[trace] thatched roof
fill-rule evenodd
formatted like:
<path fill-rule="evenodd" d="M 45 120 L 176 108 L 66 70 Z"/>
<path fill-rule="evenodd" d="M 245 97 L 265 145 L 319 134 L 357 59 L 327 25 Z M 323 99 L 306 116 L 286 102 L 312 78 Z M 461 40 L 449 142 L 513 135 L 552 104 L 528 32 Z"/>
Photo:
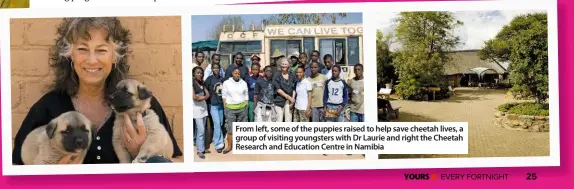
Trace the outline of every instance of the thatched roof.
<path fill-rule="evenodd" d="M 507 72 L 507 69 L 497 63 L 493 62 L 480 60 L 478 56 L 478 50 L 467 50 L 461 51 L 453 52 L 451 56 L 453 60 L 445 65 L 445 75 L 466 74 L 476 74 L 471 69 L 479 67 L 490 68 L 491 70 L 487 73 L 495 73 L 502 74 Z"/>

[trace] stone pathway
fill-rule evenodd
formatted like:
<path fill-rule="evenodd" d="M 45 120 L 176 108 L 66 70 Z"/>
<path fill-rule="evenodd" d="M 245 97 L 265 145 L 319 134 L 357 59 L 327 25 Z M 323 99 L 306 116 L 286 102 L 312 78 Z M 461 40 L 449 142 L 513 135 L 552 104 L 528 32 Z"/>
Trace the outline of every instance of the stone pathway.
<path fill-rule="evenodd" d="M 541 156 L 549 156 L 550 152 L 549 147 L 549 133 L 518 131 L 497 127 L 493 124 L 495 108 L 502 104 L 515 101 L 510 96 L 506 96 L 506 91 L 502 90 L 486 89 L 456 88 L 456 94 L 451 99 L 439 101 L 421 102 L 398 100 L 392 102 L 401 105 L 399 119 L 392 121 L 403 122 L 468 122 L 469 130 L 469 154 L 461 155 L 379 155 L 380 158 L 419 158 L 442 157 L 506 157 Z"/>

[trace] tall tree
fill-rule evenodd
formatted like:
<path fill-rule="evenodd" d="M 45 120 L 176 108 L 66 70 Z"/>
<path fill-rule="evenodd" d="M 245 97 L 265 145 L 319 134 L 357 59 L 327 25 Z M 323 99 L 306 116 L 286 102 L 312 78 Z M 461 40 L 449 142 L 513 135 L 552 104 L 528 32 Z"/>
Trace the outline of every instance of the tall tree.
<path fill-rule="evenodd" d="M 225 29 L 230 30 L 233 26 L 237 32 L 237 30 L 242 30 L 245 24 L 244 21 L 241 16 L 227 16 L 222 19 L 219 22 L 213 29 L 212 33 L 211 34 L 211 38 L 214 40 L 219 40 L 220 35 L 224 28 L 224 26 L 228 28 Z"/>
<path fill-rule="evenodd" d="M 338 18 L 343 18 L 347 17 L 347 13 L 314 13 L 310 14 L 279 14 L 273 15 L 263 20 L 263 23 L 266 25 L 290 24 L 322 24 L 325 19 L 329 20 L 333 24 L 337 23 Z"/>
<path fill-rule="evenodd" d="M 485 46 L 478 52 L 481 59 L 494 61 L 499 63 L 509 61 L 510 78 L 513 85 L 511 91 L 515 96 L 528 97 L 533 97 L 539 103 L 548 100 L 548 40 L 547 13 L 533 13 L 516 16 L 508 25 L 504 26 L 494 38 L 485 42 Z"/>
<path fill-rule="evenodd" d="M 392 53 L 390 49 L 392 42 L 392 35 L 388 34 L 385 36 L 381 30 L 377 30 L 376 41 L 377 65 L 378 74 L 377 77 L 377 83 L 382 84 L 392 83 L 394 78 L 396 80 L 396 75 L 394 70 L 394 66 L 392 64 Z"/>
<path fill-rule="evenodd" d="M 446 87 L 446 81 L 444 77 L 444 67 L 452 59 L 449 55 L 456 47 L 460 40 L 454 33 L 454 30 L 463 23 L 455 18 L 450 12 L 401 12 L 398 19 L 394 34 L 401 47 L 396 53 L 393 59 L 393 63 L 399 75 L 400 84 L 396 88 L 398 94 L 409 99 L 423 99 L 425 92 L 421 87 Z M 444 91 L 440 90 L 439 95 Z"/>
<path fill-rule="evenodd" d="M 252 20 L 249 24 L 250 25 L 245 26 L 248 27 L 245 29 L 252 30 L 250 29 L 257 30 L 263 30 L 262 22 L 257 22 Z M 253 29 L 252 27 L 253 25 Z"/>

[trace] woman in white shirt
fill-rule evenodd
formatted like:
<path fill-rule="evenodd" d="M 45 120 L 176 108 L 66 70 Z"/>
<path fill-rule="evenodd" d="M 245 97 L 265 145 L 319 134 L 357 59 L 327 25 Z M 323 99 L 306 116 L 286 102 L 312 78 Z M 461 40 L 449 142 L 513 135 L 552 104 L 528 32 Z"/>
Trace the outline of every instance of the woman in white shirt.
<path fill-rule="evenodd" d="M 204 154 L 209 153 L 205 148 L 205 132 L 208 114 L 208 112 L 206 100 L 209 99 L 209 95 L 208 88 L 204 87 L 203 78 L 203 69 L 199 66 L 193 67 L 193 77 L 194 75 L 193 83 L 193 87 L 194 91 L 193 96 L 194 103 L 193 104 L 193 115 L 195 126 L 195 138 L 196 142 L 197 154 L 199 158 L 203 159 L 205 158 Z"/>
<path fill-rule="evenodd" d="M 231 151 L 232 147 L 233 137 L 232 139 L 233 123 L 236 122 L 248 122 L 248 100 L 249 102 L 248 86 L 246 82 L 240 78 L 240 70 L 238 66 L 231 71 L 231 76 L 228 80 L 224 81 L 222 91 L 222 96 L 224 107 L 224 114 L 226 118 L 226 129 L 225 148 L 222 153 L 226 154 Z"/>

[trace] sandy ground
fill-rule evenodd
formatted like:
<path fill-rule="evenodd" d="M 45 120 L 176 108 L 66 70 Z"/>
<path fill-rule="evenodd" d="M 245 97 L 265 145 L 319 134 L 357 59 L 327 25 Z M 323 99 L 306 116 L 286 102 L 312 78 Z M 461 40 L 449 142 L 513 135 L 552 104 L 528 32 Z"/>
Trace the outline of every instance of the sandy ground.
<path fill-rule="evenodd" d="M 391 102 L 401 105 L 399 117 L 400 118 L 392 121 L 401 122 L 468 122 L 469 130 L 469 154 L 463 155 L 380 155 L 379 158 L 419 158 L 442 157 L 508 157 L 531 156 L 549 156 L 549 133 L 519 131 L 515 131 L 497 127 L 493 124 L 495 108 L 502 104 L 515 101 L 510 96 L 506 96 L 504 90 L 461 88 L 457 88 L 455 94 L 451 99 L 438 101 L 421 102 L 398 100 Z"/>
<path fill-rule="evenodd" d="M 316 160 L 354 160 L 352 159 L 361 160 L 365 158 L 361 155 L 325 155 L 290 155 L 286 154 L 276 155 L 262 155 L 240 154 L 231 154 L 233 151 L 227 154 L 217 153 L 213 147 L 210 148 L 211 153 L 205 154 L 206 158 L 201 160 L 196 154 L 196 150 L 194 148 L 194 162 L 216 162 L 239 161 L 279 161 Z"/>

